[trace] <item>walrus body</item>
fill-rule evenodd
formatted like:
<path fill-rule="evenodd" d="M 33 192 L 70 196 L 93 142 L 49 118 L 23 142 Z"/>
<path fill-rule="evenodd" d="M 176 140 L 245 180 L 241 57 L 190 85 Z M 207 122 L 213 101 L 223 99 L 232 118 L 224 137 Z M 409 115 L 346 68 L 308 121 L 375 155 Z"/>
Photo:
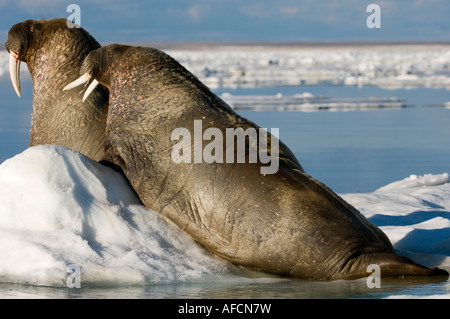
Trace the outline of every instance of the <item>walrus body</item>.
<path fill-rule="evenodd" d="M 386 236 L 355 209 L 325 186 L 305 173 L 291 151 L 283 144 L 279 144 L 279 167 L 275 174 L 261 174 L 262 163 L 229 163 L 223 162 L 175 163 L 172 151 L 179 141 L 173 139 L 173 133 L 182 127 L 194 133 L 196 120 L 202 122 L 202 134 L 209 128 L 217 128 L 225 134 L 226 128 L 258 128 L 255 124 L 241 117 L 177 62 L 162 52 L 151 48 L 110 45 L 89 53 L 82 69 L 108 88 L 110 106 L 107 121 L 107 149 L 104 159 L 119 165 L 146 206 L 165 215 L 205 247 L 231 262 L 253 269 L 275 274 L 321 280 L 350 279 L 368 276 L 367 266 L 374 263 L 380 266 L 382 276 L 418 275 L 422 276 L 445 275 L 445 271 L 437 269 L 430 270 L 394 253 L 393 247 Z M 204 149 L 209 142 L 197 138 L 186 144 L 200 143 Z M 249 151 L 254 142 L 247 138 L 246 150 Z M 227 149 L 215 149 L 225 154 Z M 267 146 L 273 137 L 269 136 Z"/>
<path fill-rule="evenodd" d="M 89 52 L 100 47 L 99 43 L 82 28 L 68 28 L 66 19 L 54 19 L 50 20 L 28 20 L 13 26 L 9 32 L 6 47 L 10 55 L 10 69 L 11 77 L 16 92 L 20 97 L 20 86 L 19 71 L 20 61 L 26 62 L 33 81 L 33 110 L 29 146 L 52 144 L 64 146 L 81 153 L 95 160 L 102 158 L 104 153 L 107 106 L 108 94 L 104 88 L 98 87 L 86 101 L 82 101 L 82 88 L 65 92 L 61 89 L 79 76 L 81 66 L 84 59 Z"/>

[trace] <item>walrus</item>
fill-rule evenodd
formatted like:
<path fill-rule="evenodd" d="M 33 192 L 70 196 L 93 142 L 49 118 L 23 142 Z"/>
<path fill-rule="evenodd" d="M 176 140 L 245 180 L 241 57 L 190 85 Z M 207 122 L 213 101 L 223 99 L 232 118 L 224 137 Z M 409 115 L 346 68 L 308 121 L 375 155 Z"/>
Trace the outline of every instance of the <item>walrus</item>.
<path fill-rule="evenodd" d="M 98 86 L 86 101 L 82 101 L 82 89 L 67 91 L 61 89 L 78 78 L 83 60 L 89 52 L 101 46 L 87 31 L 80 27 L 68 28 L 66 19 L 52 19 L 50 20 L 29 20 L 16 24 L 10 29 L 5 46 L 10 54 L 9 66 L 12 83 L 16 93 L 20 98 L 21 90 L 19 73 L 21 60 L 27 64 L 33 83 L 33 107 L 29 146 L 52 144 L 63 146 L 79 152 L 95 160 L 102 158 L 104 153 L 106 120 L 108 101 L 108 93 L 104 87 Z"/>
<path fill-rule="evenodd" d="M 106 147 L 104 160 L 120 167 L 145 206 L 163 214 L 207 249 L 233 263 L 252 269 L 278 275 L 317 280 L 355 279 L 369 276 L 368 266 L 376 263 L 380 268 L 382 277 L 405 276 L 449 276 L 445 270 L 427 268 L 396 254 L 387 236 L 360 213 L 326 186 L 307 174 L 287 146 L 280 141 L 276 151 L 273 147 L 275 137 L 267 132 L 255 138 L 251 133 L 245 136 L 245 162 L 237 162 L 238 148 L 231 149 L 235 162 L 223 160 L 232 144 L 214 143 L 215 147 L 209 147 L 213 137 L 225 136 L 228 128 L 259 131 L 260 127 L 239 115 L 180 64 L 162 51 L 152 48 L 112 44 L 93 51 L 87 55 L 81 70 L 82 77 L 75 85 L 94 78 L 88 92 L 99 83 L 108 88 L 110 96 L 106 128 Z M 278 165 L 276 172 L 261 173 L 267 162 L 260 159 L 250 162 L 250 155 L 256 148 L 257 152 L 277 153 Z M 195 148 L 200 146 L 205 156 L 208 148 L 217 161 L 195 161 Z M 188 134 L 182 135 L 176 133 L 196 132 L 202 134 L 190 139 Z"/>

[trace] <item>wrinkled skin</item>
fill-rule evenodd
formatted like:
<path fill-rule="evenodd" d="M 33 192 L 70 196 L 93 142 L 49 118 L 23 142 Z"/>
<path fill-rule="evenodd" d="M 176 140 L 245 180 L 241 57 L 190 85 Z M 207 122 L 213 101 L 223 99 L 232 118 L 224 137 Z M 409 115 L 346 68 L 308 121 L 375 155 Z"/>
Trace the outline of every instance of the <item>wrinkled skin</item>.
<path fill-rule="evenodd" d="M 69 28 L 65 19 L 53 19 L 51 20 L 28 20 L 13 26 L 9 32 L 6 45 L 8 52 L 14 52 L 20 60 L 27 64 L 33 83 L 33 110 L 29 145 L 53 144 L 63 146 L 79 152 L 95 160 L 102 159 L 104 152 L 108 92 L 100 85 L 86 101 L 82 103 L 83 87 L 68 91 L 63 91 L 63 87 L 78 77 L 83 60 L 89 52 L 100 47 L 99 43 L 82 28 Z"/>
<path fill-rule="evenodd" d="M 215 163 L 174 163 L 171 157 L 171 149 L 178 141 L 171 140 L 171 132 L 177 128 L 185 128 L 194 133 L 193 120 L 203 120 L 203 131 L 209 127 L 219 128 L 224 132 L 225 128 L 258 126 L 238 115 L 227 105 L 177 62 L 162 52 L 151 48 L 110 45 L 89 53 L 82 69 L 108 88 L 110 93 L 110 106 L 107 122 L 107 150 L 104 159 L 120 166 L 144 204 L 166 216 L 205 247 L 231 262 L 253 269 L 281 275 L 318 280 L 351 279 L 368 276 L 367 268 L 368 264 L 379 264 L 382 276 L 418 275 L 423 276 L 448 275 L 445 271 L 437 269 L 430 270 L 395 254 L 392 246 L 385 234 L 331 190 L 305 173 L 294 156 L 284 144 L 280 143 L 280 162 L 277 174 L 260 174 L 261 163 L 245 164 Z M 203 147 L 209 142 L 204 140 Z"/>

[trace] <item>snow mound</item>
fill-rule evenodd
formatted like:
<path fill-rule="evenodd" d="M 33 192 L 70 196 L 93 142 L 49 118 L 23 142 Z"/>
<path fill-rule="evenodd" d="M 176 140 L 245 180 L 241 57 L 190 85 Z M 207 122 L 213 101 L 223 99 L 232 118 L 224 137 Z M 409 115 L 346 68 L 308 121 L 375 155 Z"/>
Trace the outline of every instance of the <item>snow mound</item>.
<path fill-rule="evenodd" d="M 65 286 L 76 267 L 81 269 L 81 285 L 155 283 L 161 283 L 191 280 L 208 275 L 224 273 L 228 264 L 210 254 L 161 215 L 142 206 L 127 180 L 111 169 L 97 163 L 74 151 L 58 146 L 36 146 L 2 163 L 0 167 L 0 259 L 0 281 L 55 286 Z"/>

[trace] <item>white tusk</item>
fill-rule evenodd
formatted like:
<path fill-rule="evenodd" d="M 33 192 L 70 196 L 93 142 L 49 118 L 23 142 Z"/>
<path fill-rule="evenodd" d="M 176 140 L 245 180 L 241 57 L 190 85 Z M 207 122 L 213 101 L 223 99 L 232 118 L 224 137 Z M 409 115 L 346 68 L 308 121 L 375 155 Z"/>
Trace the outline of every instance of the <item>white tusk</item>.
<path fill-rule="evenodd" d="M 20 65 L 21 61 L 17 58 L 16 54 L 11 51 L 9 59 L 9 69 L 11 81 L 16 93 L 20 98 L 21 96 L 20 75 Z"/>
<path fill-rule="evenodd" d="M 87 82 L 88 82 L 91 77 L 92 76 L 88 73 L 86 73 L 74 81 L 70 83 L 63 88 L 64 92 L 66 90 L 69 90 Z"/>
<path fill-rule="evenodd" d="M 96 88 L 99 83 L 96 79 L 94 79 L 89 86 L 85 92 L 84 97 L 83 95 L 83 99 L 82 101 L 84 102 L 95 88 Z"/>

